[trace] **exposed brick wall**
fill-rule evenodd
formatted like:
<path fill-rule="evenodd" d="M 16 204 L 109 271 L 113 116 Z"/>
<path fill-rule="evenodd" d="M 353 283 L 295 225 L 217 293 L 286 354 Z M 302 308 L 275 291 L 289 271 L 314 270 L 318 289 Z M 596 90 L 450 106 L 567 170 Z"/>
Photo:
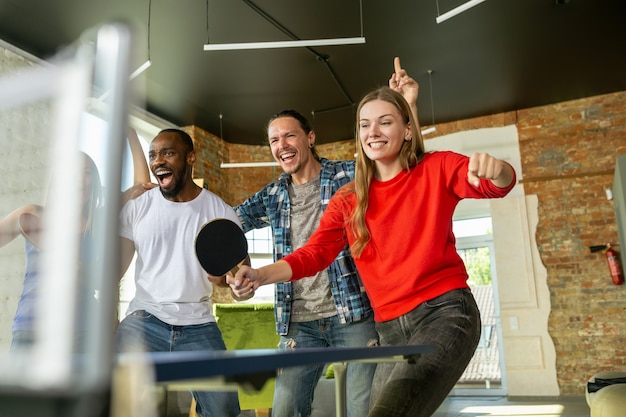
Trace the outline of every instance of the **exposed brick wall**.
<path fill-rule="evenodd" d="M 204 178 L 210 190 L 221 196 L 226 202 L 232 205 L 236 205 L 242 202 L 270 182 L 277 180 L 283 169 L 278 167 L 220 168 L 221 163 L 270 162 L 274 161 L 269 145 L 253 146 L 247 145 L 229 144 L 218 137 L 194 126 L 183 128 L 193 137 L 197 155 L 198 155 L 194 173 L 195 178 Z M 355 151 L 354 142 L 351 140 L 315 146 L 320 157 L 336 160 L 343 159 L 353 159 Z"/>
<path fill-rule="evenodd" d="M 182 128 L 193 138 L 196 155 L 196 161 L 193 174 L 193 178 L 203 178 L 205 182 L 205 188 L 219 195 L 226 200 L 226 196 L 223 194 L 226 190 L 222 188 L 222 184 L 226 183 L 228 179 L 225 172 L 220 169 L 220 164 L 228 159 L 228 148 L 227 143 L 218 137 L 194 126 Z"/>
<path fill-rule="evenodd" d="M 516 112 L 507 112 L 493 115 L 456 121 L 448 123 L 436 125 L 436 131 L 426 136 L 425 140 L 462 131 L 484 128 L 499 127 L 507 126 L 516 123 Z M 423 126 L 420 128 L 424 129 L 430 126 Z"/>
<path fill-rule="evenodd" d="M 626 286 L 612 285 L 607 264 L 602 252 L 591 254 L 588 246 L 618 241 L 613 202 L 606 199 L 605 190 L 612 188 L 615 156 L 626 152 L 626 91 L 561 103 L 437 125 L 437 131 L 428 138 L 459 131 L 516 124 L 519 133 L 524 186 L 527 194 L 537 194 L 539 203 L 539 221 L 536 238 L 542 260 L 547 270 L 552 309 L 549 321 L 549 331 L 554 341 L 557 354 L 557 376 L 562 396 L 583 395 L 587 378 L 599 370 L 619 368 L 626 369 Z M 228 162 L 272 161 L 268 146 L 229 145 L 214 136 L 193 127 L 196 141 L 216 141 L 220 144 L 199 144 L 207 149 L 209 163 L 202 162 L 213 179 L 209 188 L 221 195 L 231 204 L 237 204 L 280 174 L 280 168 L 252 168 L 215 170 L 215 155 L 229 158 Z M 331 159 L 352 159 L 356 144 L 351 140 L 318 146 L 318 154 Z"/>
<path fill-rule="evenodd" d="M 626 153 L 626 91 L 518 111 L 517 121 L 526 194 L 538 194 L 539 208 L 539 221 L 536 238 L 543 263 L 547 269 L 552 308 L 549 324 L 549 330 L 556 347 L 558 381 L 563 395 L 581 395 L 584 391 L 584 383 L 589 376 L 602 369 L 626 368 L 626 286 L 616 286 L 612 284 L 606 259 L 602 253 L 590 253 L 589 246 L 618 241 L 614 205 L 606 198 L 605 190 L 612 188 L 616 155 Z"/>
<path fill-rule="evenodd" d="M 230 168 L 225 170 L 229 175 L 229 186 L 231 193 L 233 205 L 237 205 L 270 182 L 276 180 L 282 171 L 281 167 L 252 167 L 248 168 Z M 254 162 L 274 162 L 269 145 L 250 146 L 242 145 L 231 145 L 230 161 L 226 161 L 233 163 Z"/>

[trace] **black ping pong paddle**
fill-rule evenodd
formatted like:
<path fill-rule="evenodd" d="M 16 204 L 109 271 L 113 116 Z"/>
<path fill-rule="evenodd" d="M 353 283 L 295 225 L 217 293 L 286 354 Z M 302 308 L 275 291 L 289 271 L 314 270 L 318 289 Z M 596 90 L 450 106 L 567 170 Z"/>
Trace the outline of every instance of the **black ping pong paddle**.
<path fill-rule="evenodd" d="M 247 261 L 249 265 L 247 240 L 244 233 L 240 227 L 231 220 L 221 218 L 210 221 L 203 226 L 197 236 L 195 244 L 196 256 L 204 270 L 211 275 L 216 276 L 222 276 Z"/>

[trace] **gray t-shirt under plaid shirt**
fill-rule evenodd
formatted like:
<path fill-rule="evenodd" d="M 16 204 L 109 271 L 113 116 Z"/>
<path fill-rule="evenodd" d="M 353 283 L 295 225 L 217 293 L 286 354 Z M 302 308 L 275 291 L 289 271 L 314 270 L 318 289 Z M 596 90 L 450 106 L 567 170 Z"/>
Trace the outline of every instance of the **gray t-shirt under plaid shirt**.
<path fill-rule="evenodd" d="M 273 252 L 275 261 L 294 251 L 291 243 L 290 200 L 288 193 L 288 186 L 291 182 L 291 176 L 284 172 L 279 175 L 278 181 L 270 183 L 235 208 L 245 231 L 271 226 L 273 234 Z M 362 320 L 372 314 L 372 310 L 349 250 L 347 245 L 327 269 L 331 286 L 331 291 L 340 323 L 350 323 Z M 322 210 L 326 208 L 333 194 L 341 187 L 352 180 L 355 170 L 355 161 L 332 161 L 320 157 L 322 165 L 320 176 L 320 194 Z M 288 333 L 291 318 L 292 282 L 275 283 L 275 312 L 277 333 L 284 336 Z"/>
<path fill-rule="evenodd" d="M 337 314 L 330 288 L 327 270 L 323 270 L 314 277 L 306 278 L 293 282 L 292 295 L 292 315 L 291 320 L 295 322 L 304 322 L 331 317 Z M 290 184 L 288 189 L 291 205 L 292 242 L 294 250 L 304 245 L 309 237 L 318 226 L 323 212 L 320 197 L 320 181 L 319 176 L 304 184 Z"/>

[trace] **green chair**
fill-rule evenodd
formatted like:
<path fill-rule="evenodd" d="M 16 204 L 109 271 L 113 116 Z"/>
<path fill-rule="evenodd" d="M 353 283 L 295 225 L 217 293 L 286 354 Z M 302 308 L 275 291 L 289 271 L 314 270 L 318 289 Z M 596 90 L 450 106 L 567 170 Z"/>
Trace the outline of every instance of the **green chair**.
<path fill-rule="evenodd" d="M 280 339 L 275 330 L 274 308 L 272 303 L 254 304 L 245 303 L 223 304 L 218 303 L 213 305 L 218 327 L 223 335 L 224 341 L 228 350 L 243 349 L 256 349 L 277 348 Z M 239 388 L 239 395 L 241 410 L 263 410 L 272 408 L 275 379 L 271 377 L 259 392 L 250 392 Z"/>

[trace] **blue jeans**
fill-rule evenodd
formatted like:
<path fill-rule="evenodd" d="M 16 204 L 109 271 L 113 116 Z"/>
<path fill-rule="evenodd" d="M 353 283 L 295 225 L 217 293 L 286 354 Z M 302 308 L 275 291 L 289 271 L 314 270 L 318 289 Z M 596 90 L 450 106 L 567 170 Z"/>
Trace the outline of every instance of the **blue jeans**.
<path fill-rule="evenodd" d="M 12 341 L 9 350 L 13 352 L 21 350 L 27 351 L 33 347 L 36 339 L 34 330 L 14 330 L 12 333 Z M 83 352 L 88 338 L 91 337 L 90 333 L 86 331 L 75 331 L 73 340 L 74 348 L 77 352 Z"/>
<path fill-rule="evenodd" d="M 9 351 L 25 350 L 30 348 L 34 345 L 35 337 L 34 331 L 28 330 L 17 330 L 12 332 L 12 339 Z"/>
<path fill-rule="evenodd" d="M 461 376 L 470 361 L 479 342 L 481 327 L 480 313 L 471 292 L 465 289 L 454 290 L 421 304 L 408 313 L 393 320 L 376 323 L 376 328 L 380 336 L 381 345 L 426 344 L 435 346 L 435 352 L 422 354 L 414 364 L 403 362 L 378 364 L 371 392 L 371 409 L 369 417 L 429 417 L 436 411 Z"/>
<path fill-rule="evenodd" d="M 161 352 L 215 350 L 226 350 L 220 331 L 215 323 L 182 326 L 170 325 L 161 321 L 149 313 L 141 310 L 136 311 L 124 318 L 117 328 L 116 341 L 116 347 L 118 352 L 140 349 L 152 352 Z M 191 391 L 196 401 L 196 411 L 199 417 L 238 417 L 240 410 L 237 392 L 199 392 Z"/>
<path fill-rule="evenodd" d="M 279 348 L 286 350 L 302 348 L 342 347 L 368 346 L 378 345 L 378 336 L 376 332 L 372 316 L 360 321 L 349 324 L 341 324 L 337 315 L 329 318 L 306 322 L 290 322 L 288 334 L 280 339 Z M 323 364 L 318 366 L 304 367 L 291 367 L 278 370 L 276 379 L 272 413 L 272 417 L 309 417 L 315 389 L 324 368 Z M 364 417 L 368 415 L 371 385 L 376 365 L 372 364 L 355 364 L 347 365 L 346 380 L 347 394 L 346 392 L 347 411 L 349 417 Z"/>

